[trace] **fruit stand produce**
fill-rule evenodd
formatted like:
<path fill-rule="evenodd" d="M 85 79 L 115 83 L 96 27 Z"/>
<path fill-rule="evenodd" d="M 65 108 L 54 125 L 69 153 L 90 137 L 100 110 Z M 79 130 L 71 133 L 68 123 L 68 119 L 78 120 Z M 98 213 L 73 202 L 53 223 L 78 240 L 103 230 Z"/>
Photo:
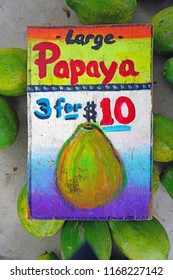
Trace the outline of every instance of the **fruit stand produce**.
<path fill-rule="evenodd" d="M 43 233 L 43 238 L 37 238 L 25 230 L 21 225 L 17 211 L 17 201 L 22 188 L 26 184 L 27 162 L 27 98 L 23 91 L 19 92 L 13 91 L 13 94 L 9 95 L 11 83 L 7 81 L 2 93 L 3 78 L 1 76 L 0 83 L 1 103 L 8 107 L 8 102 L 12 105 L 18 117 L 20 127 L 10 108 L 11 119 L 15 118 L 15 127 L 9 129 L 12 136 L 5 148 L 0 149 L 0 176 L 1 180 L 0 187 L 1 191 L 0 202 L 0 259 L 19 259 L 23 260 L 36 259 L 61 259 L 61 250 L 65 252 L 65 242 L 61 248 L 61 233 L 63 224 L 57 226 L 56 234 L 52 236 Z M 67 4 L 74 1 L 56 0 L 49 1 L 43 0 L 34 1 L 30 0 L 7 0 L 5 1 L 0 1 L 0 16 L 1 20 L 0 37 L 0 49 L 17 48 L 27 50 L 27 45 L 26 30 L 28 26 L 45 26 L 80 25 L 84 24 L 77 15 Z M 161 178 L 163 185 L 160 184 L 157 191 L 158 173 L 155 171 L 154 179 L 155 185 L 153 204 L 154 224 L 153 234 L 159 227 L 161 238 L 164 236 L 166 245 L 160 256 L 157 250 L 158 258 L 162 259 L 166 258 L 169 250 L 169 243 L 167 239 L 167 234 L 171 245 L 169 259 L 173 260 L 173 204 L 171 187 L 168 181 L 168 171 L 166 168 Z M 154 55 L 153 79 L 154 101 L 153 112 L 163 116 L 163 118 L 155 115 L 155 120 L 158 124 L 160 119 L 162 131 L 157 128 L 155 134 L 161 133 L 161 140 L 165 139 L 163 133 L 165 128 L 162 121 L 167 118 L 173 121 L 173 79 L 170 75 L 171 62 L 168 61 L 165 69 L 165 63 L 169 57 L 158 55 Z M 133 16 L 129 23 L 147 23 L 160 11 L 172 5 L 172 0 L 138 0 L 130 2 L 137 2 L 136 11 L 132 11 Z M 158 162 L 155 163 L 159 173 L 171 162 L 162 162 L 156 152 L 155 155 Z M 169 156 L 173 150 L 172 142 L 173 134 L 171 135 L 166 131 L 170 149 Z M 110 226 L 115 233 L 117 224 L 112 222 Z M 133 227 L 126 225 L 132 233 L 138 234 Z M 124 251 L 127 257 L 136 259 L 136 255 L 131 255 Z M 116 249 L 113 245 L 113 251 L 112 258 L 116 258 Z M 120 247 L 124 249 L 122 244 L 122 240 L 118 240 Z M 171 29 L 168 26 L 168 32 L 170 36 Z M 2 72 L 2 65 L 0 65 L 0 75 Z M 161 144 L 156 141 L 155 146 Z M 156 242 L 151 249 L 155 246 L 158 248 Z M 172 123 L 168 121 L 170 128 Z M 129 246 L 132 246 L 130 238 Z M 108 244 L 109 249 L 107 254 L 111 252 Z M 172 46 L 173 44 L 173 33 L 172 35 Z M 146 241 L 144 235 L 142 240 Z M 67 229 L 69 224 L 65 224 Z M 125 230 L 122 225 L 121 230 Z M 23 81 L 27 78 L 24 76 Z M 25 88 L 21 84 L 20 87 Z"/>

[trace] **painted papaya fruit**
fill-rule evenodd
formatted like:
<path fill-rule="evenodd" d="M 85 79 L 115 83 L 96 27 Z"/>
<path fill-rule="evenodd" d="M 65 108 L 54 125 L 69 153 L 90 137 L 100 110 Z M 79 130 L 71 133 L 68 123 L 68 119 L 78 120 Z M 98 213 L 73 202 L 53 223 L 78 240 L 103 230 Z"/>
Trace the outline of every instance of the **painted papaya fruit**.
<path fill-rule="evenodd" d="M 173 5 L 162 10 L 156 14 L 150 19 L 149 23 L 152 23 L 154 26 L 154 52 L 161 55 L 168 55 L 172 53 L 173 53 Z"/>
<path fill-rule="evenodd" d="M 168 81 L 172 83 L 173 83 L 173 57 L 168 59 L 167 59 L 164 64 L 163 66 L 162 73 L 163 77 Z"/>
<path fill-rule="evenodd" d="M 109 260 L 111 256 L 112 247 L 112 243 L 110 231 L 107 222 L 103 221 L 66 221 L 62 229 L 61 234 L 60 246 L 61 254 L 62 259 L 67 260 L 72 258 L 72 257 L 81 246 L 86 242 L 90 245 L 91 248 L 98 258 L 100 260 Z"/>
<path fill-rule="evenodd" d="M 125 169 L 122 161 L 119 155 L 101 129 L 96 124 L 87 122 L 79 125 L 72 135 L 65 143 L 58 154 L 57 163 L 57 170 L 56 174 L 57 180 L 57 185 L 61 194 L 64 199 L 76 207 L 84 209 L 94 208 L 106 204 L 112 200 L 124 190 L 126 179 Z"/>
<path fill-rule="evenodd" d="M 160 181 L 163 186 L 166 190 L 172 199 L 173 199 L 173 165 L 171 164 L 169 164 L 163 168 L 161 173 L 160 176 Z"/>
<path fill-rule="evenodd" d="M 83 24 L 89 24 L 87 25 L 96 24 L 118 24 L 129 23 L 133 16 L 136 10 L 137 2 L 136 0 L 98 0 L 66 0 L 67 5 L 75 12 L 79 19 Z"/>
<path fill-rule="evenodd" d="M 109 224 L 113 240 L 117 246 L 128 259 L 133 260 L 167 260 L 169 256 L 170 250 L 170 242 L 167 233 L 164 228 L 158 220 L 154 216 L 152 220 L 140 221 L 109 221 Z"/>
<path fill-rule="evenodd" d="M 173 121 L 170 119 L 160 114 L 154 113 L 153 116 L 153 157 L 154 161 L 159 162 L 168 162 L 173 161 Z"/>

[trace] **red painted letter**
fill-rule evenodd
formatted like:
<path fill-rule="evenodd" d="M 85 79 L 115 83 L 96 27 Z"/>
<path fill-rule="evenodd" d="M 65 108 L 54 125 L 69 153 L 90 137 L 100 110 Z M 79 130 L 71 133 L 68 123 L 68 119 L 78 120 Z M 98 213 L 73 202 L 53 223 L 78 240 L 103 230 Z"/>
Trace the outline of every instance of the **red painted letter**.
<path fill-rule="evenodd" d="M 128 60 L 123 60 L 120 65 L 119 70 L 120 75 L 124 77 L 130 76 L 134 76 L 134 77 L 138 76 L 140 72 L 135 71 L 134 66 L 134 62 L 131 60 L 130 60 L 126 59 Z"/>
<path fill-rule="evenodd" d="M 90 61 L 87 66 L 87 71 L 86 69 L 88 76 L 92 77 L 96 77 L 99 78 L 101 76 L 98 69 L 98 62 L 96 61 Z"/>
<path fill-rule="evenodd" d="M 70 60 L 70 64 L 71 76 L 71 85 L 77 84 L 78 82 L 78 77 L 83 75 L 85 71 L 86 67 L 84 62 L 80 60 Z"/>
<path fill-rule="evenodd" d="M 64 60 L 59 61 L 55 66 L 54 69 L 54 75 L 59 78 L 64 78 L 68 79 L 69 77 L 69 68 L 68 63 Z"/>
<path fill-rule="evenodd" d="M 38 60 L 37 58 L 34 62 L 37 66 L 38 64 L 39 77 L 40 79 L 46 77 L 46 68 L 47 64 L 49 64 L 54 62 L 60 57 L 61 51 L 60 53 L 60 49 L 56 44 L 49 42 L 44 42 L 36 44 L 33 48 L 34 51 L 39 51 L 38 56 Z M 48 59 L 46 56 L 46 51 L 48 51 L 48 50 L 52 52 L 52 54 Z"/>
<path fill-rule="evenodd" d="M 105 77 L 102 83 L 103 84 L 108 84 L 112 79 L 117 69 L 118 65 L 115 61 L 112 62 L 109 68 L 106 67 L 104 61 L 102 61 L 99 63 L 100 65 L 101 70 Z"/>

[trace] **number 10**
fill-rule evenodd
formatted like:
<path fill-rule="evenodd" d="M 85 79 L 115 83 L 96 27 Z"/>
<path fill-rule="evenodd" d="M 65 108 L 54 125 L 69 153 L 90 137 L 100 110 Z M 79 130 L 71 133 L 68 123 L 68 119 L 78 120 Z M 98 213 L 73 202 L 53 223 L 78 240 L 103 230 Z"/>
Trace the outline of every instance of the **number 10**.
<path fill-rule="evenodd" d="M 132 122 L 135 118 L 136 114 L 135 106 L 131 99 L 127 97 L 123 96 L 121 96 L 115 101 L 114 112 L 115 119 L 120 123 L 123 124 L 128 124 Z M 110 107 L 111 100 L 108 98 L 103 98 L 101 102 L 100 101 L 100 106 L 102 109 L 103 118 L 102 119 L 100 122 L 100 125 L 112 125 L 114 122 L 114 120 L 111 115 L 111 105 Z M 127 112 L 127 116 L 123 116 L 122 107 L 124 104 L 126 105 L 128 113 Z"/>

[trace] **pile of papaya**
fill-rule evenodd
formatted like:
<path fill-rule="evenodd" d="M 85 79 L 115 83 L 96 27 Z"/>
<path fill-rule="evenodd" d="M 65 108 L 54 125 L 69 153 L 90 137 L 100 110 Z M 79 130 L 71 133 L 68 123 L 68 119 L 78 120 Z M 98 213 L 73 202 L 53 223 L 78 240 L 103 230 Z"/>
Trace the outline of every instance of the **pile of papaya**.
<path fill-rule="evenodd" d="M 17 207 L 19 219 L 24 229 L 30 234 L 38 238 L 43 238 L 55 235 L 58 232 L 60 232 L 60 259 L 67 260 L 73 259 L 74 255 L 79 251 L 83 244 L 87 243 L 96 257 L 96 259 L 103 260 L 115 259 L 144 260 L 168 260 L 171 246 L 167 232 L 163 226 L 155 216 L 152 220 L 140 221 L 118 221 L 114 220 L 108 221 L 88 221 L 80 220 L 82 221 L 73 220 L 75 221 L 51 220 L 30 220 L 28 213 L 27 186 L 24 185 L 19 195 L 18 200 Z M 35 257 L 39 260 L 48 260 L 59 259 L 56 253 L 52 251 L 46 251 Z M 85 255 L 81 253 L 81 259 L 85 259 Z M 112 249 L 116 247 L 116 251 Z"/>
<path fill-rule="evenodd" d="M 89 244 L 97 259 L 104 260 L 115 259 L 119 259 L 121 253 L 124 259 L 135 260 L 165 260 L 169 258 L 171 244 L 167 232 L 159 220 L 154 216 L 152 220 L 142 221 L 64 221 L 54 220 L 48 221 L 30 220 L 27 196 L 27 185 L 24 185 L 18 197 L 17 206 L 18 215 L 21 224 L 28 233 L 38 238 L 43 238 L 54 235 L 60 231 L 60 258 L 65 260 L 74 258 L 73 256 L 86 241 Z M 14 144 L 17 138 L 19 127 L 19 120 L 17 114 L 12 105 L 9 98 L 25 95 L 27 86 L 27 51 L 19 48 L 9 48 L 7 49 L 0 49 L 0 149 L 4 149 Z M 173 120 L 159 113 L 153 112 L 153 119 L 153 195 L 157 192 L 160 182 L 164 188 L 173 200 Z M 131 23 L 133 17 L 137 11 L 137 0 L 80 0 L 66 0 L 67 8 L 74 12 L 82 24 L 90 25 L 101 24 L 124 24 Z M 173 5 L 160 11 L 151 18 L 149 22 L 153 24 L 154 28 L 154 54 L 165 57 L 165 62 L 162 71 L 163 76 L 169 83 L 173 83 Z M 56 253 L 52 251 L 46 251 L 36 257 L 39 260 L 46 260 L 59 259 Z M 157 167 L 158 162 L 165 163 L 164 167 L 159 175 Z M 117 250 L 117 254 L 113 253 L 114 246 Z"/>
<path fill-rule="evenodd" d="M 7 148 L 14 144 L 17 138 L 19 130 L 19 119 L 16 111 L 14 107 L 8 98 L 17 96 L 21 96 L 26 94 L 27 84 L 27 51 L 23 49 L 19 48 L 5 48 L 0 50 L 0 150 Z"/>

